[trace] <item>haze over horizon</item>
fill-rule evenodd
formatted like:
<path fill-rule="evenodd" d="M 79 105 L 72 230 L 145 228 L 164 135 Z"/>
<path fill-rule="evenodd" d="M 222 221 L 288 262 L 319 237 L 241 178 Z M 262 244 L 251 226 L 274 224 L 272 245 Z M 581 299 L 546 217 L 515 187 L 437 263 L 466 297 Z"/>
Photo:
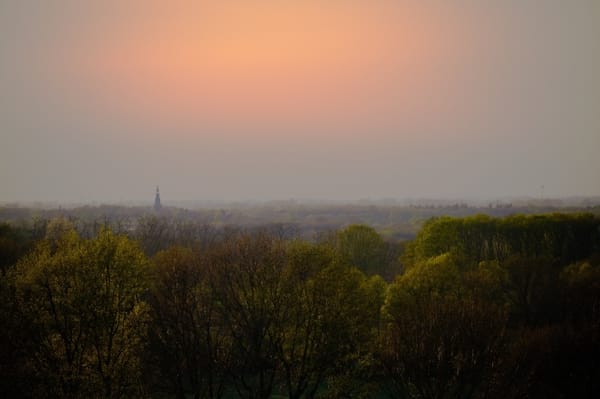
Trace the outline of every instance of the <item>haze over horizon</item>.
<path fill-rule="evenodd" d="M 224 200 L 406 198 L 476 198 L 539 197 L 542 184 L 545 197 L 599 196 L 600 190 L 600 2 L 580 0 L 566 1 L 417 1 L 363 0 L 350 2 L 318 0 L 287 2 L 268 0 L 176 1 L 107 0 L 101 1 L 32 1 L 4 0 L 0 4 L 0 202 L 23 201 L 89 202 L 151 199 L 157 183 L 168 200 Z"/>

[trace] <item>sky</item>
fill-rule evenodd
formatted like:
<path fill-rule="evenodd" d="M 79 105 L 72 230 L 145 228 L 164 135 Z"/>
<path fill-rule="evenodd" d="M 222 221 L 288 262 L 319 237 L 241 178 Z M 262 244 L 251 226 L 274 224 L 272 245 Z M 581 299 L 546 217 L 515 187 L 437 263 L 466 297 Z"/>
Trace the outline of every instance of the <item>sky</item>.
<path fill-rule="evenodd" d="M 219 200 L 232 201 L 286 199 L 473 198 L 539 197 L 543 188 L 546 197 L 600 195 L 600 1 L 590 0 L 454 0 L 221 0 L 217 1 L 89 0 L 0 0 L 0 202 L 27 201 L 87 202 L 153 201 L 155 187 L 160 184 L 162 200 Z"/>

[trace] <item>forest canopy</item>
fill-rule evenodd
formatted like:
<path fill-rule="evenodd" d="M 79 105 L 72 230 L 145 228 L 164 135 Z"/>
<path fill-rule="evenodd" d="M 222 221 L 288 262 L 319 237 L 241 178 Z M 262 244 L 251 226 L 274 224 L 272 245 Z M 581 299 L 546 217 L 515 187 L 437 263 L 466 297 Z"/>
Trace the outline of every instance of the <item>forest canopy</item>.
<path fill-rule="evenodd" d="M 332 398 L 345 397 L 384 398 L 529 398 L 596 397 L 599 392 L 600 370 L 600 217 L 583 214 L 516 215 L 500 218 L 486 216 L 436 217 L 426 222 L 411 242 L 387 240 L 369 225 L 351 225 L 308 239 L 274 228 L 221 228 L 203 223 L 171 224 L 156 218 L 145 218 L 132 229 L 116 229 L 101 221 L 93 226 L 66 219 L 41 220 L 31 225 L 0 224 L 1 281 L 0 286 L 0 393 L 3 397 L 82 398 L 185 397 L 204 398 Z"/>

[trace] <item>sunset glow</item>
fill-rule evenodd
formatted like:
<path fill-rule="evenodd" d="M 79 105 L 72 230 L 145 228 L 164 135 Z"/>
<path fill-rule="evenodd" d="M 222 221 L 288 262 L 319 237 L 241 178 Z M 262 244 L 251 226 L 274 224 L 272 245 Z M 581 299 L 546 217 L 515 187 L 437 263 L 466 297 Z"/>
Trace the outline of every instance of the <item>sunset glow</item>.
<path fill-rule="evenodd" d="M 228 2 L 212 7 L 195 6 L 172 11 L 172 15 L 161 15 L 152 23 L 135 23 L 127 28 L 116 26 L 115 31 L 81 44 L 85 48 L 80 59 L 72 61 L 84 93 L 127 115 L 154 115 L 169 120 L 174 118 L 214 123 L 249 122 L 270 123 L 293 121 L 297 123 L 342 123 L 344 115 L 352 115 L 356 122 L 380 117 L 392 107 L 398 107 L 398 113 L 405 115 L 408 108 L 413 118 L 423 111 L 423 96 L 435 90 L 437 76 L 453 65 L 452 57 L 462 50 L 456 47 L 460 40 L 458 30 L 447 27 L 432 13 L 426 14 L 423 6 L 404 7 L 384 2 L 376 7 L 360 2 L 350 6 L 341 2 Z"/>
<path fill-rule="evenodd" d="M 584 0 L 527 2 L 507 0 L 474 1 L 420 0 L 54 0 L 0 1 L 0 113 L 0 185 L 11 198 L 145 198 L 147 189 L 160 184 L 167 198 L 328 198 L 537 195 L 542 184 L 547 194 L 598 193 L 600 112 L 600 3 Z M 12 171 L 24 171 L 18 180 Z"/>

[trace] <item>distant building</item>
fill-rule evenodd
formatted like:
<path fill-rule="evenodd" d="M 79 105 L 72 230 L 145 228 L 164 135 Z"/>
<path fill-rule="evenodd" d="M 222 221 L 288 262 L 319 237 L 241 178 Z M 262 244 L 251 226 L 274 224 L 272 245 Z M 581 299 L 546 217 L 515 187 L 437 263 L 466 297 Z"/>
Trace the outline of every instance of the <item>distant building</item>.
<path fill-rule="evenodd" d="M 157 185 L 156 191 L 154 203 L 154 209 L 155 211 L 159 211 L 162 207 L 160 197 L 159 187 Z"/>

